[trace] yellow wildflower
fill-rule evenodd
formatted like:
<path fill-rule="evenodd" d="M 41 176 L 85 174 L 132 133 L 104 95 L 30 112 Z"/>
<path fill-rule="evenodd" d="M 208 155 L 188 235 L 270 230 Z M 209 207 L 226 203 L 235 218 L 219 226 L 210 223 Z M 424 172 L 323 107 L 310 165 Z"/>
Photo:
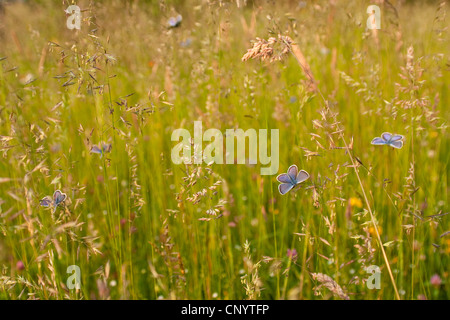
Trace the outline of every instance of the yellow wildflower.
<path fill-rule="evenodd" d="M 355 207 L 361 208 L 363 207 L 363 203 L 361 199 L 355 197 L 351 197 L 349 200 L 350 206 Z"/>
<path fill-rule="evenodd" d="M 369 232 L 372 236 L 376 236 L 375 228 L 372 226 L 369 227 Z M 382 232 L 382 227 L 380 226 L 378 226 L 378 232 L 381 236 Z"/>

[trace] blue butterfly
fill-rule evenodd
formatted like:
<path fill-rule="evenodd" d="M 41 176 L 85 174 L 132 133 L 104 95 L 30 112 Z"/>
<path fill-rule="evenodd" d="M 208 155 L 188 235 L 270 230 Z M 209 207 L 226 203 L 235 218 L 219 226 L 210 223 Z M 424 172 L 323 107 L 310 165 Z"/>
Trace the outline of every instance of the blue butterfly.
<path fill-rule="evenodd" d="M 277 176 L 277 181 L 281 183 L 278 187 L 279 192 L 283 195 L 285 194 L 298 185 L 303 182 L 307 180 L 310 176 L 305 170 L 300 170 L 300 172 L 298 171 L 298 167 L 295 165 L 291 165 L 288 169 L 287 173 L 284 173 Z"/>
<path fill-rule="evenodd" d="M 403 143 L 404 136 L 396 134 L 394 135 L 390 134 L 392 133 L 385 132 L 379 137 L 374 138 L 371 143 L 373 145 L 388 145 L 398 149 L 402 149 Z"/>
<path fill-rule="evenodd" d="M 180 42 L 180 46 L 185 48 L 186 47 L 190 46 L 192 42 L 193 41 L 189 38 L 188 38 L 184 41 Z"/>
<path fill-rule="evenodd" d="M 55 208 L 56 207 L 63 202 L 66 198 L 67 197 L 65 193 L 63 193 L 59 190 L 56 190 L 53 195 L 53 200 Z"/>
<path fill-rule="evenodd" d="M 182 17 L 183 16 L 179 15 L 176 17 L 170 17 L 168 21 L 169 27 L 170 28 L 175 28 L 180 26 L 182 21 Z"/>
<path fill-rule="evenodd" d="M 44 197 L 44 198 L 40 200 L 40 205 L 45 207 L 49 207 L 51 206 L 53 202 L 51 197 L 49 196 L 48 196 Z"/>
<path fill-rule="evenodd" d="M 59 190 L 56 190 L 53 195 L 53 199 L 49 196 L 47 196 L 40 200 L 40 205 L 46 207 L 53 207 L 53 212 L 55 212 L 58 205 L 65 201 L 66 197 L 67 197 L 65 193 L 63 193 Z"/>
<path fill-rule="evenodd" d="M 95 145 L 92 146 L 90 152 L 93 153 L 100 154 L 100 157 L 102 157 L 104 153 L 109 152 L 111 151 L 112 147 L 112 145 L 111 144 L 107 144 L 102 142 L 101 145 L 102 145 L 101 149 L 99 146 Z"/>

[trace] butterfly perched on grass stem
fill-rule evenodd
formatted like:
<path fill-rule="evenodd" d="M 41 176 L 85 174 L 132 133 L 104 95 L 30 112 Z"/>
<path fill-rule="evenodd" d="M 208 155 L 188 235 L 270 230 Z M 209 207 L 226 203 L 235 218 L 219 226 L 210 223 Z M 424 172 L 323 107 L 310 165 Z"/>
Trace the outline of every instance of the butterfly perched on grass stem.
<path fill-rule="evenodd" d="M 53 212 L 55 212 L 57 207 L 62 203 L 64 202 L 67 197 L 65 193 L 63 193 L 59 190 L 56 190 L 53 195 L 53 199 L 49 196 L 47 196 L 40 200 L 40 205 L 46 207 L 53 207 Z"/>
<path fill-rule="evenodd" d="M 50 207 L 52 205 L 53 201 L 51 197 L 49 196 L 48 196 L 44 197 L 44 198 L 40 200 L 40 205 L 46 207 Z"/>
<path fill-rule="evenodd" d="M 103 142 L 99 145 L 101 145 L 101 147 L 96 145 L 93 145 L 90 150 L 90 153 L 93 153 L 100 154 L 100 158 L 102 157 L 104 153 L 108 153 L 111 152 L 112 146 L 111 144 L 107 144 Z"/>
<path fill-rule="evenodd" d="M 386 132 L 379 137 L 374 138 L 371 143 L 373 145 L 386 145 L 391 146 L 398 149 L 402 149 L 404 136 L 396 134 L 393 135 L 393 134 Z"/>
<path fill-rule="evenodd" d="M 177 17 L 170 17 L 168 21 L 168 27 L 171 28 L 175 28 L 180 26 L 182 21 L 182 17 L 181 15 L 177 15 Z"/>
<path fill-rule="evenodd" d="M 291 165 L 288 169 L 287 173 L 283 173 L 277 176 L 277 181 L 281 183 L 278 187 L 279 192 L 283 195 L 285 194 L 298 185 L 303 182 L 307 180 L 310 176 L 305 170 L 302 170 L 298 171 L 298 167 L 295 165 Z"/>

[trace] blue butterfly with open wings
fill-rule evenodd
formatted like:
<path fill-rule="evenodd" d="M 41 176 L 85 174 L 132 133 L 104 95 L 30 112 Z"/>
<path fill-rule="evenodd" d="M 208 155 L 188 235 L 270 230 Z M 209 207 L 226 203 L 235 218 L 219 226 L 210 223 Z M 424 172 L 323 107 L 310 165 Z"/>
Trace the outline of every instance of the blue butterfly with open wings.
<path fill-rule="evenodd" d="M 277 176 L 277 181 L 281 183 L 278 187 L 279 192 L 283 195 L 285 194 L 301 183 L 307 180 L 310 176 L 305 170 L 302 170 L 298 171 L 298 167 L 295 165 L 291 165 L 288 169 L 287 173 L 283 173 Z"/>
<path fill-rule="evenodd" d="M 180 26 L 182 21 L 182 16 L 180 15 L 175 16 L 177 17 L 170 17 L 168 21 L 168 27 L 171 28 L 175 28 Z"/>
<path fill-rule="evenodd" d="M 90 150 L 90 153 L 100 154 L 100 158 L 102 157 L 104 153 L 108 153 L 111 152 L 112 146 L 111 144 L 107 144 L 107 143 L 102 142 L 98 145 L 93 145 Z"/>
<path fill-rule="evenodd" d="M 67 197 L 65 193 L 63 193 L 59 190 L 56 190 L 53 195 L 53 198 L 49 196 L 47 196 L 40 200 L 40 205 L 46 207 L 53 207 L 53 213 L 55 212 L 57 207 L 65 201 Z"/>
<path fill-rule="evenodd" d="M 387 132 L 383 132 L 385 133 L 382 133 L 381 137 L 377 137 L 372 140 L 371 144 L 374 145 L 386 145 L 391 146 L 398 149 L 402 149 L 404 136 L 397 134 L 392 134 Z"/>

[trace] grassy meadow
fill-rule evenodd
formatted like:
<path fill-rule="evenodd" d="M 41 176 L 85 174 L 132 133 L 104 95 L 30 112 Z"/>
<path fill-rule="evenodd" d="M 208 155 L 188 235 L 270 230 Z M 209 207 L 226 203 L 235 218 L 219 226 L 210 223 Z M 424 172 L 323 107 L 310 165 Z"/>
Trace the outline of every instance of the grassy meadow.
<path fill-rule="evenodd" d="M 65 11 L 72 1 L 16 1 L 2 5 L 0 19 L 0 299 L 400 299 L 450 299 L 449 157 L 450 49 L 448 3 L 436 1 L 243 1 L 208 0 L 176 1 L 76 1 L 82 11 L 81 30 L 67 28 Z M 260 175 L 261 164 L 173 164 L 171 133 L 181 127 L 194 134 L 194 121 L 202 121 L 203 132 L 208 129 L 279 129 L 279 169 L 275 175 Z M 310 173 L 310 178 L 285 195 L 279 194 L 277 176 L 294 164 Z M 405 136 L 402 149 L 370 144 L 385 131 Z M 366 29 L 367 7 L 375 3 L 381 8 L 381 29 Z M 68 266 L 80 267 L 80 289 L 68 288 Z M 380 268 L 379 288 L 368 289 L 371 274 L 365 269 L 373 264 Z M 57 189 L 67 195 L 59 205 L 43 206 L 42 200 L 52 196 Z M 170 27 L 167 20 L 181 14 L 181 25 Z M 105 145 L 101 154 L 92 151 Z"/>

